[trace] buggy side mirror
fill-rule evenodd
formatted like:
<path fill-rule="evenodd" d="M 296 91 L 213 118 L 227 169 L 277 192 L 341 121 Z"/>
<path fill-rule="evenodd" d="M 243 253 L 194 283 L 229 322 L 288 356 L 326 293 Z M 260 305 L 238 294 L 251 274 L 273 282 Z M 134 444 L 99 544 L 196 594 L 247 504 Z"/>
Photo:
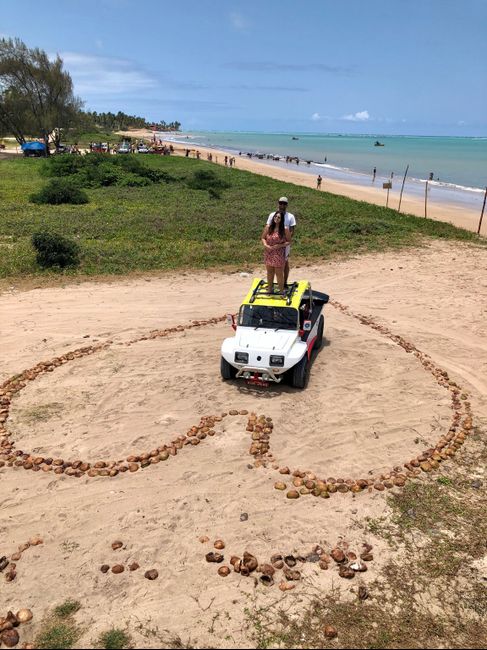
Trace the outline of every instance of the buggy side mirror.
<path fill-rule="evenodd" d="M 235 317 L 233 314 L 226 314 L 226 321 L 227 325 L 229 325 L 235 330 L 236 330 Z"/>

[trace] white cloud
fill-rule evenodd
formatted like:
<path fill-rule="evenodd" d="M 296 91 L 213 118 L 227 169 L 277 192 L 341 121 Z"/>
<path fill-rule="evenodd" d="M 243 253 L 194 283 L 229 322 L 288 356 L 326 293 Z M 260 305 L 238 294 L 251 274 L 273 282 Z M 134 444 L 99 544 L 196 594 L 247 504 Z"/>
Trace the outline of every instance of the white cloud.
<path fill-rule="evenodd" d="M 72 77 L 76 94 L 82 95 L 110 95 L 127 94 L 152 89 L 158 86 L 158 81 L 151 77 L 142 69 L 137 66 L 135 62 L 125 59 L 95 56 L 72 52 L 62 52 L 60 55 L 66 68 Z"/>
<path fill-rule="evenodd" d="M 311 118 L 313 121 L 317 121 L 321 119 L 321 117 L 319 113 L 315 112 L 311 117 Z"/>
<path fill-rule="evenodd" d="M 234 28 L 240 31 L 241 31 L 245 30 L 248 26 L 248 24 L 247 20 L 243 17 L 241 13 L 237 12 L 231 12 L 230 15 L 230 20 Z"/>
<path fill-rule="evenodd" d="M 343 115 L 342 119 L 355 122 L 366 121 L 370 119 L 370 116 L 367 110 L 362 110 L 364 111 L 357 112 L 353 114 Z"/>

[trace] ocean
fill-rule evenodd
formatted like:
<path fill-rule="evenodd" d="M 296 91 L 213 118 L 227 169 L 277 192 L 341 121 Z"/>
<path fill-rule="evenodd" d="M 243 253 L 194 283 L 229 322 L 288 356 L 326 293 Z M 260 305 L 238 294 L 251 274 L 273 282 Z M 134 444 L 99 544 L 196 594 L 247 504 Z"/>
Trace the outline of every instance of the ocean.
<path fill-rule="evenodd" d="M 438 200 L 480 210 L 487 182 L 487 137 L 436 137 L 294 133 L 222 132 L 193 132 L 187 136 L 183 134 L 159 134 L 163 137 L 193 147 L 202 146 L 224 150 L 235 156 L 251 154 L 264 155 L 263 161 L 276 166 L 295 167 L 301 171 L 331 179 L 358 185 L 371 185 L 374 166 L 376 170 L 376 183 L 388 181 L 393 176 L 394 187 L 401 182 L 408 164 L 409 166 L 405 194 L 424 195 L 425 182 L 433 175 L 428 187 Z M 285 163 L 286 156 L 299 159 L 299 166 L 295 162 Z M 377 140 L 385 146 L 373 146 Z"/>

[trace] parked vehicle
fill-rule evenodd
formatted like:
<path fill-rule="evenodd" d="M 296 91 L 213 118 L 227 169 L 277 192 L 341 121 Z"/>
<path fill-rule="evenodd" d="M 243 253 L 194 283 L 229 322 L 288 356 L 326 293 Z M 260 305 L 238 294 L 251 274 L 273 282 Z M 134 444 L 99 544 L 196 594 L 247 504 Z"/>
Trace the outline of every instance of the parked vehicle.
<path fill-rule="evenodd" d="M 130 143 L 126 142 L 122 142 L 119 146 L 117 150 L 117 153 L 122 154 L 130 154 L 131 152 L 131 147 Z"/>
<path fill-rule="evenodd" d="M 267 282 L 255 277 L 250 290 L 239 309 L 238 317 L 228 316 L 235 331 L 235 336 L 225 339 L 221 347 L 221 377 L 226 380 L 237 378 L 242 378 L 253 384 L 266 385 L 270 382 L 280 383 L 286 374 L 289 378 L 291 385 L 298 388 L 305 388 L 308 383 L 312 352 L 319 349 L 322 344 L 324 328 L 324 317 L 321 312 L 330 297 L 326 294 L 312 291 L 309 281 L 303 280 L 286 285 L 285 295 L 267 292 Z M 277 284 L 272 289 L 277 291 Z"/>
<path fill-rule="evenodd" d="M 142 143 L 137 146 L 137 152 L 140 153 L 148 153 L 150 152 L 148 147 L 144 144 Z"/>

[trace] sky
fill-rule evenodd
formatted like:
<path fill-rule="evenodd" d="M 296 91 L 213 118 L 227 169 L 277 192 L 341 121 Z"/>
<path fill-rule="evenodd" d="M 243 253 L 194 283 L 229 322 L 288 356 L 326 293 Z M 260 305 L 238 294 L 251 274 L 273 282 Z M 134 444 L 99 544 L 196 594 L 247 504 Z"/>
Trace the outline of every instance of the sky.
<path fill-rule="evenodd" d="M 29 47 L 39 47 L 54 56 L 59 53 L 87 110 L 123 112 L 142 116 L 151 121 L 180 121 L 185 132 L 195 130 L 487 136 L 487 0 L 82 0 L 0 0 L 0 37 L 19 37 Z"/>

